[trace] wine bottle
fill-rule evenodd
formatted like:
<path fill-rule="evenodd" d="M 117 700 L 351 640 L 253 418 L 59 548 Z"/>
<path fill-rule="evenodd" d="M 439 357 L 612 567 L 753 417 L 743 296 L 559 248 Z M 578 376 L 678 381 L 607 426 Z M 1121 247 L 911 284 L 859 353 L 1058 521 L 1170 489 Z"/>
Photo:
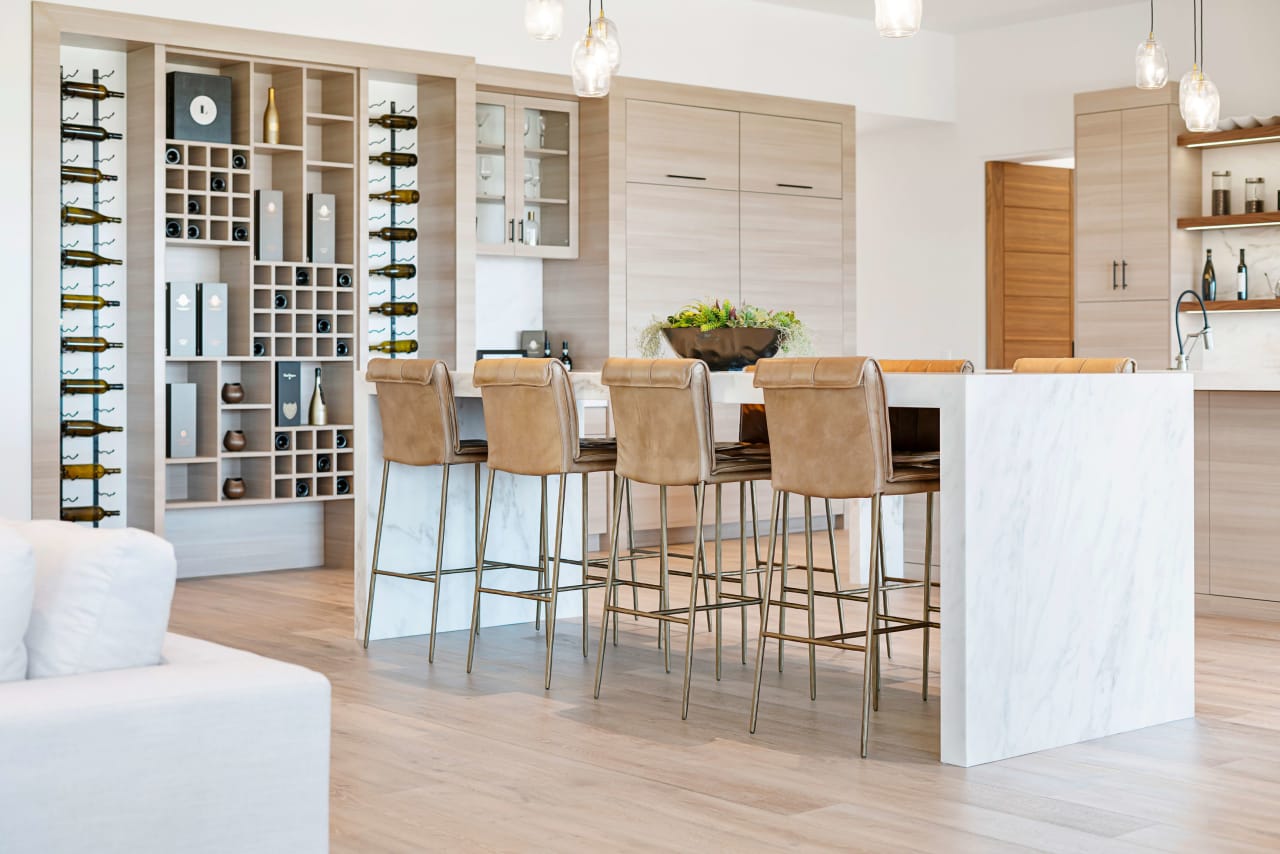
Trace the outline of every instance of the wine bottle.
<path fill-rule="evenodd" d="M 232 155 L 231 162 L 232 169 L 240 170 L 247 169 L 248 165 L 248 160 L 246 154 L 239 152 L 237 152 Z"/>
<path fill-rule="evenodd" d="M 74 267 L 89 268 L 107 265 L 120 265 L 124 262 L 120 260 L 108 258 L 86 250 L 64 249 L 61 254 L 63 267 Z"/>
<path fill-rule="evenodd" d="M 187 227 L 186 236 L 189 239 L 199 239 L 201 236 L 201 230 L 198 224 L 194 223 L 189 223 Z"/>
<path fill-rule="evenodd" d="M 165 233 L 167 238 L 180 238 L 182 235 L 182 227 L 180 222 L 176 220 L 166 220 Z"/>
<path fill-rule="evenodd" d="M 310 275 L 308 270 L 302 269 L 298 269 L 295 275 L 295 284 L 299 286 L 307 286 L 310 282 Z"/>
<path fill-rule="evenodd" d="M 107 433 L 123 432 L 124 427 L 104 425 L 98 422 L 90 420 L 64 420 L 61 424 L 61 432 L 63 436 L 76 437 L 87 437 Z"/>
<path fill-rule="evenodd" d="M 289 305 L 289 301 L 287 293 L 282 291 L 276 291 L 274 298 L 274 305 L 277 310 L 282 310 L 287 309 Z"/>
<path fill-rule="evenodd" d="M 213 192 L 225 192 L 227 188 L 226 179 L 220 176 L 213 176 L 210 181 L 210 190 Z"/>
<path fill-rule="evenodd" d="M 380 239 L 386 241 L 412 241 L 417 239 L 418 233 L 416 229 L 405 227 L 383 227 L 369 233 L 371 238 Z"/>
<path fill-rule="evenodd" d="M 418 351 L 418 342 L 410 339 L 402 339 L 394 342 L 386 341 L 370 346 L 370 351 L 385 353 L 413 353 Z"/>
<path fill-rule="evenodd" d="M 118 176 L 106 174 L 95 168 L 63 165 L 61 169 L 61 181 L 66 182 L 71 182 L 95 184 L 118 180 Z"/>
<path fill-rule="evenodd" d="M 339 449 L 344 449 L 348 447 L 348 440 L 346 434 L 342 433 L 338 433 L 335 439 L 335 447 Z"/>
<path fill-rule="evenodd" d="M 248 240 L 248 230 L 246 226 L 240 225 L 236 225 L 232 231 L 232 240 L 242 242 Z"/>
<path fill-rule="evenodd" d="M 121 134 L 110 132 L 99 126 L 68 123 L 63 122 L 61 126 L 61 135 L 64 140 L 82 140 L 102 142 L 109 140 L 118 140 L 123 138 Z"/>
<path fill-rule="evenodd" d="M 101 337 L 83 337 L 74 336 L 62 338 L 62 349 L 67 352 L 104 352 L 109 349 L 116 349 L 123 348 L 124 344 L 117 342 L 110 342 Z"/>
<path fill-rule="evenodd" d="M 187 202 L 187 213 L 193 215 L 197 215 L 201 213 L 201 204 L 198 198 L 189 198 Z"/>
<path fill-rule="evenodd" d="M 420 199 L 420 195 L 419 191 L 410 189 L 395 189 L 377 193 L 373 193 L 368 197 L 372 200 L 384 201 L 396 204 L 414 204 L 418 203 Z"/>
<path fill-rule="evenodd" d="M 289 433 L 280 432 L 275 435 L 274 444 L 275 448 L 280 451 L 289 450 L 291 443 Z"/>
<path fill-rule="evenodd" d="M 1245 249 L 1240 248 L 1240 260 L 1237 269 L 1237 300 L 1248 300 L 1248 269 L 1245 260 Z"/>
<path fill-rule="evenodd" d="M 352 287 L 352 275 L 348 272 L 344 271 L 337 274 L 337 285 L 340 287 Z"/>
<path fill-rule="evenodd" d="M 1216 274 L 1212 259 L 1212 248 L 1206 251 L 1206 260 L 1202 275 L 1202 287 L 1201 296 L 1206 301 L 1212 301 L 1216 300 L 1217 283 L 1216 278 Z"/>
<path fill-rule="evenodd" d="M 416 266 L 412 264 L 397 263 L 369 270 L 371 275 L 377 275 L 395 279 L 408 279 L 416 276 Z"/>
<path fill-rule="evenodd" d="M 322 426 L 327 424 L 327 408 L 324 397 L 322 385 L 322 369 L 317 367 L 315 371 L 315 383 L 309 409 L 309 424 L 316 426 Z"/>
<path fill-rule="evenodd" d="M 571 357 L 569 353 L 569 349 L 566 341 L 562 341 L 562 354 L 560 360 L 568 371 L 572 371 L 573 367 Z"/>
<path fill-rule="evenodd" d="M 331 469 L 331 459 L 328 454 L 316 456 L 316 471 L 320 473 L 328 473 Z"/>
<path fill-rule="evenodd" d="M 401 152 L 384 152 L 377 155 L 371 155 L 369 158 L 370 162 L 375 162 L 386 166 L 395 167 L 413 167 L 417 165 L 418 161 L 417 155 L 413 153 Z"/>
<path fill-rule="evenodd" d="M 415 129 L 418 125 L 418 119 L 410 115 L 383 114 L 383 115 L 369 118 L 369 123 L 386 129 L 397 130 L 410 130 Z"/>
<path fill-rule="evenodd" d="M 341 340 L 336 343 L 335 350 L 336 357 L 344 358 L 350 356 L 350 346 L 348 342 Z"/>
<path fill-rule="evenodd" d="M 297 480 L 295 488 L 295 495 L 299 498 L 304 498 L 310 496 L 310 486 L 308 481 L 304 480 Z"/>
<path fill-rule="evenodd" d="M 252 347 L 252 355 L 256 357 L 265 357 L 267 354 L 267 348 L 265 342 L 261 340 L 254 340 Z"/>
<path fill-rule="evenodd" d="M 61 466 L 63 480 L 81 480 L 85 479 L 96 480 L 108 475 L 120 474 L 122 470 L 118 468 L 110 468 L 97 464 L 75 464 Z"/>
<path fill-rule="evenodd" d="M 318 318 L 316 322 L 316 332 L 319 334 L 328 334 L 332 329 L 332 324 L 330 320 L 326 318 Z"/>
<path fill-rule="evenodd" d="M 109 300 L 100 296 L 83 294 L 68 294 L 61 295 L 61 308 L 64 310 L 79 309 L 96 310 L 108 307 L 118 307 L 121 303 L 116 300 Z"/>
<path fill-rule="evenodd" d="M 73 81 L 68 81 L 61 82 L 61 93 L 65 98 L 78 97 L 96 100 L 105 100 L 109 98 L 125 98 L 124 93 L 110 90 L 104 85 L 87 82 Z"/>
<path fill-rule="evenodd" d="M 370 313 L 380 314 L 386 316 L 416 316 L 419 310 L 419 306 L 417 302 L 410 301 L 408 302 L 384 302 L 379 305 L 370 307 Z"/>
<path fill-rule="evenodd" d="M 94 394 L 101 394 L 110 391 L 123 390 L 123 384 L 115 383 L 110 383 L 105 380 L 97 379 L 63 379 L 61 383 L 61 392 L 65 395 Z"/>
<path fill-rule="evenodd" d="M 335 481 L 335 493 L 338 495 L 346 495 L 350 493 L 350 483 L 347 477 L 338 477 Z"/>
<path fill-rule="evenodd" d="M 95 210 L 67 205 L 62 207 L 61 220 L 63 224 L 89 224 L 118 223 L 122 222 L 121 218 L 104 215 Z"/>
<path fill-rule="evenodd" d="M 164 153 L 164 160 L 166 164 L 173 165 L 181 164 L 182 160 L 182 154 L 180 149 L 176 146 L 167 146 Z"/>
<path fill-rule="evenodd" d="M 119 511 L 109 510 L 96 506 L 74 507 L 61 508 L 60 517 L 62 521 L 77 522 L 97 522 L 109 517 L 117 517 L 121 515 Z"/>
<path fill-rule="evenodd" d="M 275 100 L 275 87 L 269 87 L 267 95 L 267 105 L 263 117 L 263 142 L 267 144 L 280 144 L 280 119 Z"/>

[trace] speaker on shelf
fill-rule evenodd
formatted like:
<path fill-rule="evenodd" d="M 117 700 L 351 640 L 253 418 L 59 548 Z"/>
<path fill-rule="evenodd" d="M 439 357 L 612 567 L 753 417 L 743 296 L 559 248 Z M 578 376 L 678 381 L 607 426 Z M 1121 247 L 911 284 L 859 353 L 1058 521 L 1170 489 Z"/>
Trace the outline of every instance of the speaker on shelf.
<path fill-rule="evenodd" d="M 168 138 L 223 143 L 231 143 L 231 120 L 232 82 L 231 77 L 175 71 L 167 74 L 166 128 Z"/>

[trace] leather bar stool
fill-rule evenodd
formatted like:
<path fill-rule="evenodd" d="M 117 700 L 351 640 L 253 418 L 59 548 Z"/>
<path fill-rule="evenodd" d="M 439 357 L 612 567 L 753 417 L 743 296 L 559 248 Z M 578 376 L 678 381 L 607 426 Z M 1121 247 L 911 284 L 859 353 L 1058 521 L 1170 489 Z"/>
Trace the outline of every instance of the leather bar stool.
<path fill-rule="evenodd" d="M 510 567 L 538 572 L 538 585 L 534 590 L 513 591 L 483 586 L 484 561 L 477 573 L 472 628 L 468 651 L 467 672 L 472 672 L 481 594 L 529 599 L 547 608 L 545 688 L 550 689 L 558 596 L 562 592 L 581 591 L 583 602 L 583 656 L 588 654 L 588 590 L 603 586 L 604 578 L 591 578 L 587 546 L 588 476 L 592 473 L 613 471 L 616 455 L 613 441 L 580 439 L 576 402 L 567 370 L 559 360 L 519 358 L 479 361 L 472 378 L 482 395 L 487 436 L 489 475 L 480 540 L 480 555 L 486 554 L 495 472 L 537 477 L 541 480 L 540 566 L 503 563 Z M 582 556 L 578 560 L 562 558 L 567 475 L 582 474 Z M 547 480 L 553 476 L 559 479 L 553 547 L 547 545 L 548 526 Z M 562 562 L 583 567 L 581 583 L 561 586 L 559 575 Z M 550 563 L 550 579 L 547 583 L 547 563 Z"/>
<path fill-rule="evenodd" d="M 447 516 L 447 497 L 451 468 L 458 465 L 474 465 L 476 555 L 480 556 L 480 468 L 486 462 L 487 446 L 483 440 L 464 440 L 459 437 L 456 406 L 451 378 L 444 362 L 426 359 L 377 359 L 370 360 L 366 378 L 378 387 L 377 401 L 383 429 L 383 467 L 368 592 L 363 644 L 368 647 L 376 581 L 380 575 L 433 583 L 428 661 L 434 660 L 437 617 L 442 577 L 453 574 L 475 572 L 475 566 L 448 569 L 442 568 Z M 437 466 L 442 468 L 440 501 L 434 571 L 404 572 L 379 569 L 379 554 L 385 514 L 387 489 L 392 463 L 414 467 Z"/>
<path fill-rule="evenodd" d="M 1136 373 L 1136 362 L 1130 358 L 1023 358 L 1015 361 L 1012 369 L 1013 373 Z"/>
<path fill-rule="evenodd" d="M 722 610 L 733 607 L 744 611 L 760 606 L 760 598 L 725 592 L 719 553 L 715 566 L 716 600 L 703 593 L 704 604 L 698 604 L 699 581 L 706 578 L 703 522 L 706 487 L 768 478 L 768 458 L 745 450 L 737 442 L 718 447 L 714 439 L 709 374 L 705 362 L 687 359 L 608 359 L 601 378 L 610 391 L 617 442 L 617 457 L 613 532 L 619 531 L 620 495 L 626 483 L 632 481 L 659 486 L 661 524 L 657 610 L 624 609 L 616 604 L 616 597 L 605 596 L 602 625 L 606 627 L 611 614 L 631 614 L 658 620 L 664 632 L 664 664 L 669 672 L 671 623 L 686 626 L 685 664 L 681 708 L 681 719 L 687 719 L 691 681 L 694 631 L 697 612 L 716 612 L 718 651 Z M 670 575 L 666 506 L 670 487 L 692 487 L 695 500 L 695 541 L 691 564 L 688 607 L 670 607 Z M 606 591 L 613 591 L 616 584 L 627 584 L 617 577 L 619 539 L 615 532 L 611 545 Z M 595 697 L 599 697 L 603 674 L 605 646 L 603 635 L 598 650 Z"/>
<path fill-rule="evenodd" d="M 813 583 L 812 524 L 806 520 L 807 590 L 807 596 L 808 636 L 769 630 L 768 615 L 773 606 L 787 607 L 773 598 L 774 575 L 771 559 L 766 579 L 765 618 L 760 628 L 749 728 L 756 729 L 765 647 L 768 638 L 809 644 L 811 666 L 818 646 L 864 652 L 861 754 L 867 756 L 871 710 L 878 677 L 878 638 L 895 632 L 925 628 L 929 621 L 880 613 L 880 591 L 885 584 L 881 545 L 881 510 L 883 497 L 934 492 L 940 488 L 937 473 L 929 467 L 893 465 L 890 427 L 882 375 L 876 361 L 863 357 L 834 358 L 770 359 L 759 363 L 754 385 L 763 389 L 770 432 L 774 496 L 770 536 L 771 544 L 777 533 L 783 495 L 793 493 L 804 498 L 806 512 L 813 498 L 872 500 L 872 534 L 869 582 L 865 591 L 818 592 Z M 816 635 L 816 598 L 866 602 L 867 618 L 865 631 Z M 811 674 L 809 695 L 816 697 L 816 682 Z"/>

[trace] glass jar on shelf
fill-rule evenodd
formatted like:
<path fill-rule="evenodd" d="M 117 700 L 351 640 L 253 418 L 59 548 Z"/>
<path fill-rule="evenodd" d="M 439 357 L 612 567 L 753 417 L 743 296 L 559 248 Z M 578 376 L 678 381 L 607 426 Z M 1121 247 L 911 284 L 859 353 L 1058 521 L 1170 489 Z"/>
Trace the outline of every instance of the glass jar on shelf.
<path fill-rule="evenodd" d="M 1212 176 L 1212 216 L 1224 216 L 1231 214 L 1231 171 L 1213 171 Z"/>
<path fill-rule="evenodd" d="M 1265 183 L 1264 178 L 1245 178 L 1245 213 L 1250 214 L 1262 213 L 1264 209 Z"/>

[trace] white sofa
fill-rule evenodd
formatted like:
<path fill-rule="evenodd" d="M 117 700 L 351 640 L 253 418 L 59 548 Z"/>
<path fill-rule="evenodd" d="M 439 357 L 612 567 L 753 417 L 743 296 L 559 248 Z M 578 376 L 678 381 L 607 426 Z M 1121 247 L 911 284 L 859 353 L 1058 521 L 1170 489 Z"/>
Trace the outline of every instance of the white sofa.
<path fill-rule="evenodd" d="M 166 852 L 225 854 L 328 851 L 330 688 L 322 674 L 196 639 L 163 634 L 159 664 L 0 682 L 0 850 L 7 854 L 142 854 Z M 29 645 L 42 607 L 70 586 L 64 577 L 54 587 L 37 572 Z M 31 667 L 35 666 L 41 650 L 31 647 Z M 61 625 L 46 614 L 45 627 Z M 90 637 L 96 647 L 105 628 Z"/>

